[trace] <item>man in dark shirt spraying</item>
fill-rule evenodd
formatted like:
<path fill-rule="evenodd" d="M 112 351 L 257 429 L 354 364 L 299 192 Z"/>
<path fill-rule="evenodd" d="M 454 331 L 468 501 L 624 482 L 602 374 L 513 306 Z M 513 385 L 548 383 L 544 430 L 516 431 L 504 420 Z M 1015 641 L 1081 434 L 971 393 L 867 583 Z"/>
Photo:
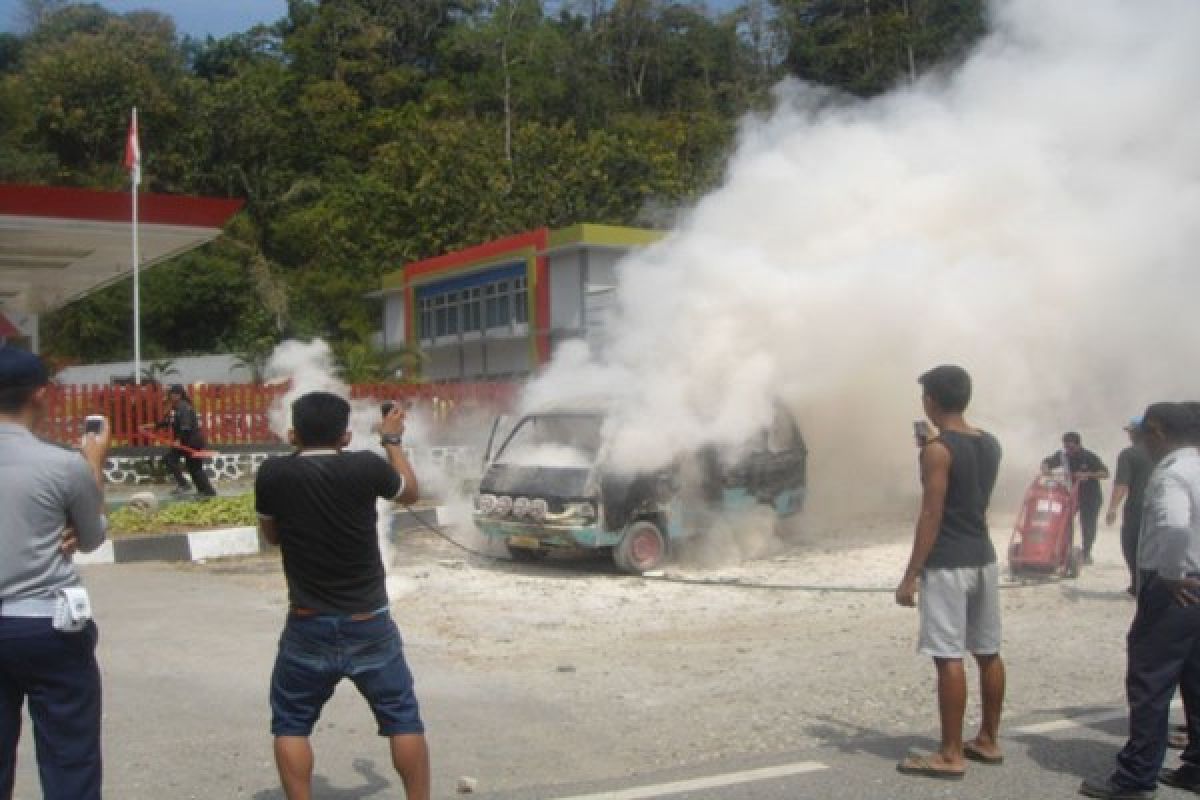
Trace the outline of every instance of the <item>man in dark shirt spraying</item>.
<path fill-rule="evenodd" d="M 1078 510 L 1082 536 L 1082 546 L 1085 565 L 1093 563 L 1092 550 L 1096 536 L 1099 514 L 1103 504 L 1103 496 L 1100 481 L 1108 479 L 1109 475 L 1108 469 L 1096 454 L 1083 448 L 1080 433 L 1067 431 L 1062 438 L 1062 449 L 1042 460 L 1042 472 L 1047 473 L 1054 468 L 1063 468 L 1065 459 L 1070 479 L 1078 481 Z"/>
<path fill-rule="evenodd" d="M 200 426 L 198 416 L 190 402 L 186 391 L 182 385 L 176 384 L 169 388 L 167 398 L 168 413 L 155 427 L 170 432 L 173 445 L 167 453 L 163 458 L 163 463 L 177 484 L 174 494 L 185 494 L 188 490 L 188 484 L 183 475 L 180 462 L 185 463 L 198 495 L 203 498 L 216 496 L 216 492 L 204 471 L 204 460 L 196 454 L 208 446 Z"/>
<path fill-rule="evenodd" d="M 932 438 L 919 437 L 922 498 L 911 557 L 894 597 L 901 607 L 919 605 L 919 651 L 935 660 L 941 739 L 937 753 L 909 756 L 897 766 L 903 774 L 960 780 L 965 774 L 965 758 L 987 764 L 1000 764 L 1004 760 L 997 740 L 1006 682 L 1005 668 L 999 653 L 1002 636 L 996 556 L 985 517 L 1001 459 L 1001 447 L 992 435 L 968 425 L 963 415 L 971 397 L 971 379 L 963 368 L 944 364 L 920 376 L 925 413 L 938 431 Z M 982 699 L 982 719 L 977 736 L 964 744 L 962 732 L 967 693 L 964 659 L 969 651 L 979 667 Z"/>
<path fill-rule="evenodd" d="M 380 735 L 389 738 L 392 759 L 410 800 L 428 800 L 430 793 L 429 757 L 411 673 L 404 658 L 400 635 L 389 613 L 383 562 L 376 533 L 378 499 L 410 503 L 418 497 L 417 479 L 403 449 L 404 412 L 395 406 L 381 423 L 382 443 L 388 459 L 367 451 L 348 451 L 350 406 L 344 399 L 329 393 L 313 391 L 293 403 L 290 439 L 296 450 L 293 455 L 267 460 L 256 478 L 256 505 L 264 538 L 281 547 L 290 607 L 273 672 L 270 692 L 275 756 L 284 791 L 289 800 L 310 800 L 313 757 L 309 737 L 324 705 L 342 678 L 349 678 L 368 702 L 376 718 Z"/>

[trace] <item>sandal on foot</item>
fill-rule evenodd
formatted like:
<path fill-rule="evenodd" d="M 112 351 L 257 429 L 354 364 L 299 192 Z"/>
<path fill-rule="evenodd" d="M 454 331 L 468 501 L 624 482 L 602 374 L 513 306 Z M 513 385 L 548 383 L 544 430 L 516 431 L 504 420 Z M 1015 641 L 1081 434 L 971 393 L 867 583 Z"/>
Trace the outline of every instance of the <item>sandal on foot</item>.
<path fill-rule="evenodd" d="M 930 756 L 916 755 L 910 755 L 897 765 L 897 771 L 906 775 L 932 778 L 944 780 L 962 780 L 965 774 L 965 770 L 958 770 L 943 768 L 934 763 Z"/>
<path fill-rule="evenodd" d="M 985 753 L 974 744 L 970 742 L 966 742 L 963 747 L 963 753 L 965 758 L 982 764 L 995 766 L 1003 764 L 1004 760 L 1004 755 L 990 755 Z"/>

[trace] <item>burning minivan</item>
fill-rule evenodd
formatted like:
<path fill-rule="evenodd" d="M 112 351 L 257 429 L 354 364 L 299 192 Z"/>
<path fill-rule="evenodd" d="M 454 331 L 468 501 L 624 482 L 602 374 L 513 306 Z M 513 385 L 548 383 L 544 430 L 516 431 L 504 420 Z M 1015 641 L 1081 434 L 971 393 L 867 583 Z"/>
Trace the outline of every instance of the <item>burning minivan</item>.
<path fill-rule="evenodd" d="M 555 550 L 610 550 L 617 567 L 633 574 L 660 568 L 679 541 L 707 533 L 713 518 L 765 505 L 781 518 L 800 511 L 805 496 L 807 452 L 803 438 L 792 416 L 780 406 L 772 424 L 732 454 L 708 448 L 680 454 L 665 468 L 633 474 L 615 469 L 606 459 L 603 447 L 604 412 L 596 410 L 558 409 L 523 415 L 503 434 L 503 420 L 496 420 L 485 456 L 485 469 L 475 501 L 474 522 L 482 534 L 505 545 L 514 560 L 535 561 Z"/>

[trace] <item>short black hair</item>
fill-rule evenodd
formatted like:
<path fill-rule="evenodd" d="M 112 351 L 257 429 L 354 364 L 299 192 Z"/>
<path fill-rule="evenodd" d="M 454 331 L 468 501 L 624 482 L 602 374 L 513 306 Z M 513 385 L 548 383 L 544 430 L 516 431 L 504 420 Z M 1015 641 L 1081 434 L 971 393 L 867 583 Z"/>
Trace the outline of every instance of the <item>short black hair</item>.
<path fill-rule="evenodd" d="M 1200 402 L 1186 402 L 1182 404 L 1188 412 L 1190 416 L 1190 428 L 1187 437 L 1188 441 L 1193 445 L 1200 446 Z"/>
<path fill-rule="evenodd" d="M 925 392 L 941 410 L 948 412 L 961 412 L 966 409 L 971 397 L 972 387 L 971 378 L 964 368 L 954 365 L 941 365 L 930 370 L 920 376 L 917 381 L 923 388 Z"/>
<path fill-rule="evenodd" d="M 1143 430 L 1148 429 L 1151 422 L 1156 422 L 1166 439 L 1175 442 L 1190 441 L 1195 434 L 1196 426 L 1195 414 L 1190 404 L 1170 402 L 1160 402 L 1149 405 L 1143 416 Z"/>
<path fill-rule="evenodd" d="M 306 447 L 334 447 L 340 445 L 341 439 L 348 429 L 351 406 L 345 399 L 333 393 L 320 391 L 304 394 L 292 403 L 292 426 L 299 443 Z"/>
<path fill-rule="evenodd" d="M 1082 446 L 1082 437 L 1078 432 L 1070 431 L 1063 434 L 1062 441 L 1065 444 L 1072 444 L 1078 446 Z"/>
<path fill-rule="evenodd" d="M 21 385 L 0 387 L 0 413 L 15 414 L 21 411 L 30 401 L 41 385 L 34 385 L 27 384 Z"/>

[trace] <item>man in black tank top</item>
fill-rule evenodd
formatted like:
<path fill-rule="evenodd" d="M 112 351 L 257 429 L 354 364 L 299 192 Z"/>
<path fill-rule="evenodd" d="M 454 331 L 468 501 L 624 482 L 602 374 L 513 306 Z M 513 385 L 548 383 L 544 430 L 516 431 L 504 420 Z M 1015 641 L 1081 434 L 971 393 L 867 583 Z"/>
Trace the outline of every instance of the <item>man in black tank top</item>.
<path fill-rule="evenodd" d="M 909 564 L 896 591 L 897 604 L 920 607 L 919 652 L 933 658 L 936 667 L 942 741 L 937 753 L 909 756 L 897 766 L 901 773 L 946 779 L 961 779 L 965 772 L 965 759 L 993 765 L 1002 763 L 998 731 L 1005 690 L 1005 667 L 1000 656 L 1001 628 L 996 557 L 985 518 L 1001 460 L 1000 445 L 992 435 L 969 426 L 963 415 L 971 396 L 971 378 L 961 367 L 944 365 L 921 375 L 924 411 L 937 429 L 937 436 L 918 439 L 923 496 Z M 964 660 L 969 651 L 979 666 L 983 711 L 976 738 L 964 743 L 962 733 L 967 693 Z"/>

